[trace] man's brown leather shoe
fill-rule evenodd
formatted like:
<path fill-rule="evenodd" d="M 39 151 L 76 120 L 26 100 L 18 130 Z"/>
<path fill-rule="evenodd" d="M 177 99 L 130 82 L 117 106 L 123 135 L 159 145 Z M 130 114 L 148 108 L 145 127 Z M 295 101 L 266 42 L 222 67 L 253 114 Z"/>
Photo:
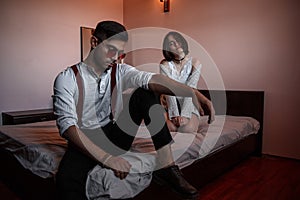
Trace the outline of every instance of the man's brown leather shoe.
<path fill-rule="evenodd" d="M 185 180 L 181 171 L 177 165 L 174 165 L 169 167 L 158 170 L 153 173 L 153 179 L 156 183 L 161 184 L 166 184 L 169 186 L 176 192 L 184 198 L 194 199 L 198 196 L 198 192 L 196 188 L 195 188 L 191 185 Z"/>

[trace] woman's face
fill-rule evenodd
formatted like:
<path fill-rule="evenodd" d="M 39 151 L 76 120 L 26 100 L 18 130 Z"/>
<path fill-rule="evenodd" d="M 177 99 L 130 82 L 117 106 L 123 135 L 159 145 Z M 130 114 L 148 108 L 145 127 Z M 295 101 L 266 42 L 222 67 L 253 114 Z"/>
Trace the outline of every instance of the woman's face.
<path fill-rule="evenodd" d="M 168 39 L 169 49 L 173 54 L 174 52 L 175 57 L 179 57 L 183 54 L 184 54 L 182 47 L 182 44 L 180 42 L 176 41 L 176 40 L 173 35 L 169 35 L 167 39 Z"/>

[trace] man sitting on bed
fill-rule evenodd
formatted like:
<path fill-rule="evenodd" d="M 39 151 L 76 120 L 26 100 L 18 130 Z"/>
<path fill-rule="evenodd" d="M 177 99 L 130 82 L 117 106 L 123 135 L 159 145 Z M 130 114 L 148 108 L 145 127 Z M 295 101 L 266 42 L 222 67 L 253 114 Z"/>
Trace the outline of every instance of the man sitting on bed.
<path fill-rule="evenodd" d="M 193 97 L 193 102 L 203 114 L 202 105 L 206 106 L 210 112 L 210 119 L 214 120 L 214 112 L 211 102 L 197 90 L 174 81 L 162 75 L 140 71 L 130 65 L 117 63 L 124 58 L 124 48 L 128 38 L 128 34 L 124 26 L 114 21 L 103 21 L 98 24 L 91 38 L 91 51 L 84 61 L 66 69 L 57 76 L 54 85 L 54 111 L 57 116 L 57 125 L 62 136 L 68 140 L 68 148 L 60 164 L 56 178 L 59 194 L 62 199 L 87 199 L 85 194 L 87 174 L 94 166 L 98 165 L 112 170 L 115 176 L 122 180 L 126 178 L 132 165 L 120 156 L 130 149 L 138 128 L 142 121 L 147 125 L 157 152 L 157 170 L 154 175 L 159 179 L 164 181 L 176 191 L 186 198 L 192 198 L 198 195 L 198 191 L 182 177 L 180 170 L 174 163 L 170 146 L 173 140 L 164 121 L 156 126 L 148 126 L 156 119 L 164 119 L 162 109 L 158 109 L 151 115 L 149 111 L 152 106 L 159 103 L 158 95 L 163 94 Z M 129 101 L 121 109 L 120 105 L 123 105 L 122 92 L 128 88 L 137 88 L 133 93 Z M 117 89 L 112 90 L 115 84 Z"/>

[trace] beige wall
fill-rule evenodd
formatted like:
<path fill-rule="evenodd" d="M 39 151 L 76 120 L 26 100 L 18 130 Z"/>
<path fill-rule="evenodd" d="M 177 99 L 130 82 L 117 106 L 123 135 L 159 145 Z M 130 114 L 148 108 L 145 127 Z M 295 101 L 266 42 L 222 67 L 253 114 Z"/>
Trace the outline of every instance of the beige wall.
<path fill-rule="evenodd" d="M 80 26 L 94 27 L 98 21 L 110 19 L 123 22 L 123 0 L 41 0 L 28 0 L 24 1 L 16 0 L 6 0 L 1 1 L 0 14 L 1 51 L 0 58 L 0 91 L 1 95 L 0 106 L 0 112 L 6 111 L 32 109 L 52 107 L 52 87 L 55 76 L 62 70 L 68 66 L 80 61 Z"/>
<path fill-rule="evenodd" d="M 157 0 L 126 0 L 123 7 L 123 0 L 46 0 L 42 1 L 36 0 L 21 1 L 15 0 L 5 0 L 1 2 L 0 13 L 1 36 L 0 75 L 0 111 L 32 109 L 51 107 L 52 84 L 56 74 L 67 66 L 79 61 L 80 55 L 79 26 L 85 26 L 94 27 L 99 20 L 110 19 L 124 22 L 128 29 L 150 26 L 174 29 L 182 32 L 193 38 L 207 50 L 217 65 L 224 81 L 226 89 L 243 90 L 265 90 L 265 96 L 264 153 L 300 159 L 300 148 L 299 119 L 297 115 L 299 111 L 299 58 L 299 25 L 299 0 L 175 0 L 171 0 L 171 11 L 167 13 L 162 13 L 162 4 Z M 160 51 L 149 49 L 148 55 L 142 58 L 136 57 L 131 60 L 133 64 L 156 63 L 162 58 Z"/>
<path fill-rule="evenodd" d="M 295 0 L 224 0 L 220 1 L 204 0 L 171 0 L 171 9 L 169 13 L 162 13 L 162 5 L 159 0 L 126 0 L 124 7 L 124 24 L 130 29 L 147 26 L 168 28 L 180 31 L 193 38 L 207 50 L 217 65 L 221 73 L 226 89 L 241 90 L 265 90 L 265 107 L 263 153 L 300 159 L 300 148 L 299 119 L 298 114 L 300 110 L 299 80 L 300 76 L 299 47 L 299 1 Z M 152 50 L 146 50 L 151 52 L 151 56 L 136 56 L 130 60 L 133 64 L 140 65 L 150 62 L 158 62 L 162 57 L 160 51 Z"/>

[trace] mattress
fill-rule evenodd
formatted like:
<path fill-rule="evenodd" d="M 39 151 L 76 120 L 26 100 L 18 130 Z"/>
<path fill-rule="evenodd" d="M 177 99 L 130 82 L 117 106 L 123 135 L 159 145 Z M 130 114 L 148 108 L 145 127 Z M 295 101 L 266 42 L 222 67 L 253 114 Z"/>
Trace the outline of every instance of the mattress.
<path fill-rule="evenodd" d="M 191 133 L 171 132 L 174 142 L 171 146 L 172 151 L 174 159 L 177 165 L 181 168 L 183 168 L 191 164 L 195 161 L 206 156 L 211 153 L 221 149 L 228 145 L 232 144 L 243 138 L 244 138 L 252 134 L 257 134 L 260 127 L 259 122 L 255 119 L 251 117 L 240 116 L 220 115 L 215 116 L 215 121 L 211 124 L 207 124 L 208 116 L 201 117 L 200 122 L 199 128 L 197 133 Z M 137 152 L 153 152 L 154 150 L 153 144 L 150 138 L 150 134 L 145 126 L 141 126 L 138 132 L 138 138 L 134 141 L 133 149 Z"/>
<path fill-rule="evenodd" d="M 27 124 L 17 125 L 6 125 L 0 127 L 0 148 L 4 149 L 12 154 L 23 166 L 25 168 L 31 171 L 35 174 L 43 178 L 53 177 L 57 171 L 59 163 L 66 150 L 67 146 L 67 142 L 59 135 L 56 125 L 55 121 L 46 121 L 44 122 L 39 122 Z"/>
<path fill-rule="evenodd" d="M 0 127 L 0 148 L 4 149 L 9 152 L 27 169 L 33 173 L 43 178 L 53 177 L 57 171 L 59 163 L 67 147 L 67 142 L 59 135 L 55 121 L 46 121 L 20 125 L 6 125 Z M 171 132 L 174 142 L 171 146 L 174 158 L 179 167 L 183 168 L 193 163 L 194 161 L 235 142 L 251 134 L 256 134 L 259 129 L 259 122 L 253 118 L 249 117 L 227 116 L 216 116 L 216 120 L 210 125 L 206 124 L 207 116 L 202 117 L 198 132 L 196 133 L 189 133 Z M 142 154 L 147 154 L 147 160 L 151 155 L 155 154 L 153 144 L 150 138 L 150 134 L 147 129 L 143 124 L 139 129 L 137 136 L 132 146 L 131 152 L 139 157 Z M 138 160 L 143 162 L 143 158 Z M 138 164 L 143 166 L 143 163 Z"/>

